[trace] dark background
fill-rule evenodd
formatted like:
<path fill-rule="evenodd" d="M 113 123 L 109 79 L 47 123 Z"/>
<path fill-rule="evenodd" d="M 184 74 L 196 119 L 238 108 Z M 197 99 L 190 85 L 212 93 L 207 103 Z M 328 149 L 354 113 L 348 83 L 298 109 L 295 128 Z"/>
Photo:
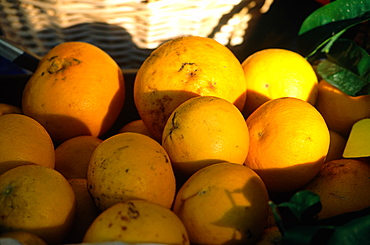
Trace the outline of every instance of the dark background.
<path fill-rule="evenodd" d="M 302 23 L 307 16 L 321 6 L 316 0 L 275 0 L 267 13 L 263 14 L 251 24 L 251 30 L 248 30 L 246 34 L 244 43 L 236 47 L 230 47 L 241 62 L 250 54 L 264 48 L 284 48 L 296 51 L 296 41 L 299 29 Z"/>

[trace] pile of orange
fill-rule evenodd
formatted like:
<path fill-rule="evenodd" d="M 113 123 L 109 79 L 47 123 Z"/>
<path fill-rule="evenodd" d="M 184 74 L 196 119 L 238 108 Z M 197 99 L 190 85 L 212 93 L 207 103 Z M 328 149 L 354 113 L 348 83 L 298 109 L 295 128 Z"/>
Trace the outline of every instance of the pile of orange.
<path fill-rule="evenodd" d="M 351 97 L 317 77 L 314 68 L 298 53 L 282 49 L 267 49 L 256 52 L 240 62 L 229 49 L 212 39 L 200 37 L 181 37 L 168 41 L 153 51 L 138 71 L 134 83 L 132 101 L 140 118 L 120 126 L 116 132 L 106 135 L 119 122 L 127 96 L 123 73 L 112 58 L 96 46 L 81 42 L 69 42 L 56 46 L 41 61 L 24 90 L 22 108 L 0 103 L 0 237 L 9 237 L 22 241 L 28 239 L 40 245 L 51 244 L 114 241 L 134 243 L 197 244 L 263 244 L 264 239 L 280 239 L 281 235 L 271 217 L 268 202 L 303 189 L 317 192 L 322 198 L 323 209 L 318 218 L 325 218 L 370 206 L 370 197 L 365 190 L 369 183 L 370 170 L 367 162 L 357 159 L 344 159 L 342 155 L 352 126 L 356 121 L 370 116 L 370 96 Z"/>

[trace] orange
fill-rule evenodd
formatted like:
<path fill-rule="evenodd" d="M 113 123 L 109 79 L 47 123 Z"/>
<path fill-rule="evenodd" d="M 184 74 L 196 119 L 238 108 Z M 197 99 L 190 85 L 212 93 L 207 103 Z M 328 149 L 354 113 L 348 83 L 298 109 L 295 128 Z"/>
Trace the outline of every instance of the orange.
<path fill-rule="evenodd" d="M 224 99 L 212 96 L 200 96 L 189 99 L 176 108 L 170 116 L 164 128 L 162 141 L 162 145 L 167 152 L 170 158 L 175 171 L 183 174 L 189 176 L 201 168 L 214 163 L 225 161 L 243 164 L 247 156 L 249 148 L 249 134 L 247 125 L 243 116 L 239 109 L 232 103 Z"/>
<path fill-rule="evenodd" d="M 19 242 L 23 245 L 46 245 L 48 244 L 39 237 L 32 233 L 21 231 L 8 231 L 10 232 L 0 233 L 0 238 L 10 238 L 14 239 Z M 4 242 L 5 244 L 7 243 L 5 242 Z"/>
<path fill-rule="evenodd" d="M 248 155 L 245 164 L 257 172 L 265 183 L 269 192 L 285 192 L 292 191 L 301 187 L 313 178 L 318 172 L 323 164 L 329 148 L 330 140 L 329 131 L 323 118 L 313 105 L 303 100 L 291 97 L 287 97 L 269 100 L 254 111 L 246 120 L 250 134 L 250 146 Z"/>
<path fill-rule="evenodd" d="M 142 119 L 138 119 L 130 122 L 123 126 L 119 131 L 119 133 L 130 132 L 134 132 L 141 133 L 150 137 L 154 138 L 154 137 L 150 131 L 144 123 Z"/>
<path fill-rule="evenodd" d="M 94 243 L 118 241 L 135 244 L 147 243 L 153 244 L 157 243 L 162 244 L 166 244 L 189 245 L 189 239 L 186 229 L 180 219 L 169 209 L 161 205 L 145 200 L 131 200 L 118 203 L 103 211 L 95 220 L 89 228 L 84 237 L 83 243 Z"/>
<path fill-rule="evenodd" d="M 307 101 L 312 104 L 315 103 L 317 96 L 317 88 L 318 80 L 315 71 L 309 62 L 298 53 L 284 49 L 269 48 L 258 51 L 247 57 L 242 63 L 248 88 L 247 93 L 247 98 L 243 114 L 246 116 L 250 115 L 253 111 L 265 102 L 269 100 L 284 97 L 295 97 Z"/>
<path fill-rule="evenodd" d="M 370 117 L 370 95 L 366 95 L 353 97 L 348 95 L 324 80 L 321 80 L 318 87 L 319 89 L 318 97 L 315 105 L 318 110 L 324 118 L 329 128 L 330 129 L 340 134 L 346 138 L 348 137 L 352 127 L 354 123 L 361 119 Z"/>
<path fill-rule="evenodd" d="M 249 168 L 243 165 L 225 162 L 221 162 L 204 167 L 199 170 L 190 177 L 179 190 L 175 200 L 173 210 L 181 219 L 188 231 L 191 244 L 253 244 L 262 233 L 267 223 L 269 212 L 268 199 L 268 194 L 265 185 L 259 176 Z"/>
<path fill-rule="evenodd" d="M 47 53 L 42 59 L 38 67 L 26 85 L 22 99 L 22 107 L 24 114 L 33 117 L 45 127 L 54 141 L 59 143 L 76 136 L 83 135 L 90 135 L 98 137 L 109 130 L 117 118 L 123 106 L 125 95 L 125 86 L 122 72 L 117 64 L 106 52 L 91 44 L 83 42 L 66 42 L 56 46 Z"/>
<path fill-rule="evenodd" d="M 77 136 L 69 139 L 65 141 L 61 144 L 56 147 L 55 152 L 55 169 L 65 176 L 64 177 L 68 179 L 73 178 L 87 178 L 87 170 L 90 159 L 92 154 L 96 148 L 103 140 L 94 136 L 86 136 Z"/>
<path fill-rule="evenodd" d="M 314 179 L 307 184 L 303 189 L 311 191 L 319 195 L 322 206 L 322 210 L 318 214 L 318 218 L 321 219 L 331 217 L 349 212 L 358 211 L 370 206 L 370 195 L 369 191 L 370 179 L 370 167 L 369 163 L 356 159 L 339 159 L 326 163 Z"/>
<path fill-rule="evenodd" d="M 42 125 L 30 117 L 20 114 L 8 114 L 0 116 L 0 174 L 10 169 L 20 165 L 31 164 L 36 164 L 52 168 L 55 166 L 55 157 L 54 146 L 49 134 Z"/>
<path fill-rule="evenodd" d="M 67 179 L 72 188 L 75 194 L 76 198 L 76 211 L 73 223 L 71 230 L 64 241 L 66 243 L 81 243 L 86 232 L 92 223 L 100 213 L 99 209 L 96 207 L 94 202 L 88 191 L 87 186 L 87 180 L 82 178 L 75 178 L 71 179 Z"/>
<path fill-rule="evenodd" d="M 233 53 L 225 46 L 210 38 L 194 36 L 187 36 L 173 39 L 163 44 L 153 51 L 138 70 L 134 84 L 134 100 L 140 117 L 158 141 L 160 141 L 164 127 L 168 118 L 174 109 L 189 98 L 199 96 L 216 96 L 227 100 L 234 104 L 241 110 L 243 109 L 246 96 L 246 85 L 242 67 L 239 61 Z"/>
<path fill-rule="evenodd" d="M 168 154 L 158 142 L 148 136 L 142 134 L 129 132 L 114 135 L 102 142 L 95 150 L 90 160 L 87 177 L 88 189 L 96 204 L 102 211 L 119 202 L 134 199 L 143 199 L 157 203 L 169 208 L 172 206 L 176 189 L 176 183 L 174 174 Z"/>
<path fill-rule="evenodd" d="M 9 170 L 0 176 L 0 227 L 3 232 L 12 231 L 23 231 L 33 233 L 49 244 L 60 244 L 71 227 L 75 213 L 75 196 L 72 188 L 64 177 L 54 169 L 38 165 L 24 165 Z"/>
<path fill-rule="evenodd" d="M 330 143 L 329 148 L 325 161 L 326 162 L 343 158 L 344 149 L 345 149 L 347 141 L 344 137 L 337 133 L 332 130 L 329 130 L 330 136 Z"/>
<path fill-rule="evenodd" d="M 6 114 L 10 114 L 14 113 L 18 114 L 22 114 L 22 112 L 21 108 L 20 108 L 16 106 L 4 103 L 0 103 L 0 116 Z"/>

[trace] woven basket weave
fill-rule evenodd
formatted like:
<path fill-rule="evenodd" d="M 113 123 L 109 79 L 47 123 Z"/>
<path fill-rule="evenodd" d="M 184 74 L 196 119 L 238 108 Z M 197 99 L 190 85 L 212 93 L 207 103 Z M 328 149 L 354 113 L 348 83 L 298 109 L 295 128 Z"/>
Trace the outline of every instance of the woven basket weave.
<path fill-rule="evenodd" d="M 60 43 L 68 41 L 84 41 L 92 43 L 101 48 L 111 55 L 123 69 L 135 69 L 139 67 L 152 50 L 156 48 L 165 41 L 180 36 L 194 35 L 213 38 L 225 45 L 237 45 L 243 42 L 243 37 L 248 27 L 249 20 L 262 13 L 267 11 L 273 0 L 180 0 L 176 1 L 168 0 L 147 1 L 129 0 L 0 0 L 0 26 L 5 36 L 40 56 L 45 55 L 51 48 Z"/>

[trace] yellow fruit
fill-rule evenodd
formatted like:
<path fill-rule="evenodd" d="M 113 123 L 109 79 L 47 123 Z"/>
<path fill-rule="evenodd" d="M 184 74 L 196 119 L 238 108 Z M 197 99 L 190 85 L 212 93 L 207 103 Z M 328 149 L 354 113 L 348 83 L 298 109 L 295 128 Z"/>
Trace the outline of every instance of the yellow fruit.
<path fill-rule="evenodd" d="M 343 157 L 346 158 L 361 158 L 365 159 L 370 160 L 370 118 L 366 118 L 358 121 L 354 124 L 352 128 L 344 149 L 343 153 Z"/>
<path fill-rule="evenodd" d="M 88 184 L 88 189 L 96 204 L 102 211 L 119 202 L 134 199 L 145 199 L 164 206 L 170 208 L 174 199 L 176 188 L 176 183 L 170 160 L 167 153 L 159 143 L 150 137 L 137 133 L 127 132 L 114 135 L 104 141 L 97 147 L 92 156 L 89 164 L 87 180 Z"/>
<path fill-rule="evenodd" d="M 270 100 L 266 102 L 254 111 L 246 120 L 250 134 L 250 146 L 248 155 L 245 164 L 257 172 L 266 184 L 268 190 L 272 192 L 286 192 L 295 190 L 301 187 L 308 182 L 317 174 L 325 160 L 329 148 L 330 140 L 330 136 L 329 131 L 324 120 L 318 111 L 308 102 L 296 98 L 288 97 Z"/>
<path fill-rule="evenodd" d="M 36 164 L 52 168 L 55 166 L 55 157 L 54 146 L 49 134 L 47 132 L 37 121 L 27 116 L 20 114 L 8 114 L 0 116 L 0 174 L 1 174 L 10 169 L 21 165 L 30 164 Z"/>
<path fill-rule="evenodd" d="M 39 237 L 49 244 L 60 244 L 71 227 L 75 213 L 75 196 L 73 190 L 66 179 L 60 173 L 53 169 L 38 165 L 24 165 L 9 170 L 0 176 L 0 226 L 2 231 L 24 231 L 32 233 Z"/>
<path fill-rule="evenodd" d="M 94 221 L 87 231 L 83 240 L 85 242 L 92 243 L 110 241 L 120 241 L 128 243 L 155 243 L 181 245 L 188 245 L 189 241 L 186 229 L 179 218 L 169 209 L 158 204 L 144 200 L 131 200 L 118 203 L 102 212 Z"/>
<path fill-rule="evenodd" d="M 56 46 L 47 53 L 42 59 L 37 69 L 28 82 L 25 87 L 22 99 L 22 107 L 24 114 L 33 117 L 45 127 L 54 141 L 59 143 L 76 136 L 83 135 L 101 136 L 112 126 L 122 109 L 125 97 L 125 86 L 122 72 L 118 65 L 107 53 L 95 46 L 84 42 L 66 42 Z"/>
<path fill-rule="evenodd" d="M 315 105 L 318 110 L 324 118 L 329 128 L 330 129 L 340 134 L 346 138 L 348 137 L 352 127 L 354 123 L 361 119 L 370 117 L 370 95 L 366 95 L 354 97 L 348 95 L 324 80 L 320 80 L 318 87 L 319 91 L 317 100 Z"/>
<path fill-rule="evenodd" d="M 321 219 L 331 217 L 349 212 L 358 211 L 365 208 L 370 207 L 370 194 L 369 190 L 370 182 L 370 167 L 369 163 L 356 159 L 339 159 L 326 163 L 314 179 L 307 184 L 303 189 L 311 191 L 319 195 L 322 205 L 322 209 L 319 213 L 317 218 Z"/>
<path fill-rule="evenodd" d="M 135 120 L 128 123 L 121 128 L 118 133 L 130 132 L 134 132 L 143 134 L 148 136 L 152 138 L 154 138 L 154 137 L 150 131 L 141 119 L 137 119 L 139 120 Z"/>
<path fill-rule="evenodd" d="M 1 115 L 10 114 L 22 114 L 22 112 L 21 108 L 18 107 L 13 105 L 2 103 L 0 103 L 0 117 Z"/>
<path fill-rule="evenodd" d="M 189 176 L 201 168 L 211 164 L 226 161 L 241 164 L 243 164 L 247 156 L 249 147 L 249 132 L 244 117 L 237 107 L 227 100 L 211 96 L 201 96 L 189 99 L 176 108 L 170 116 L 164 128 L 162 139 L 162 145 L 169 155 L 175 171 Z"/>
<path fill-rule="evenodd" d="M 139 114 L 142 120 L 158 141 L 161 140 L 162 132 L 168 118 L 174 109 L 182 103 L 190 98 L 198 96 L 214 96 L 223 98 L 233 103 L 241 110 L 243 109 L 246 96 L 246 85 L 243 70 L 239 61 L 231 51 L 225 46 L 210 38 L 199 37 L 195 36 L 191 36 L 172 39 L 157 48 L 144 62 L 138 71 L 136 77 L 134 84 L 134 100 Z"/>
<path fill-rule="evenodd" d="M 84 135 L 86 136 L 77 136 L 69 139 L 65 141 L 61 144 L 56 147 L 55 152 L 55 169 L 65 176 L 64 177 L 68 179 L 73 178 L 87 178 L 87 170 L 91 156 L 96 148 L 102 141 L 101 139 L 94 136 Z"/>
<path fill-rule="evenodd" d="M 344 137 L 337 133 L 332 130 L 329 130 L 330 136 L 330 143 L 329 148 L 325 161 L 326 162 L 343 158 L 343 155 L 344 149 L 346 145 L 347 140 Z"/>
<path fill-rule="evenodd" d="M 47 245 L 47 243 L 39 237 L 32 233 L 21 231 L 9 231 L 11 232 L 0 233 L 0 238 L 10 238 L 14 239 L 19 242 L 23 245 Z"/>
<path fill-rule="evenodd" d="M 247 94 L 247 98 L 243 112 L 245 116 L 249 115 L 256 109 L 265 102 L 269 100 L 284 97 L 293 97 L 298 98 L 313 104 L 315 103 L 317 96 L 317 88 L 318 80 L 315 71 L 309 62 L 299 54 L 290 50 L 270 48 L 271 49 L 264 49 L 249 56 L 242 62 L 248 89 Z"/>
<path fill-rule="evenodd" d="M 269 200 L 265 185 L 257 174 L 249 168 L 243 165 L 223 162 L 204 167 L 192 175 L 179 190 L 175 200 L 173 210 L 181 219 L 188 231 L 191 244 L 253 244 L 262 233 L 266 225 L 269 212 L 268 200 Z"/>
<path fill-rule="evenodd" d="M 72 227 L 70 232 L 66 238 L 64 243 L 81 243 L 86 232 L 92 223 L 100 213 L 99 209 L 96 207 L 94 202 L 88 191 L 87 186 L 87 180 L 80 178 L 76 178 L 72 179 L 67 179 L 72 188 L 75 194 L 76 198 L 76 211 Z"/>

